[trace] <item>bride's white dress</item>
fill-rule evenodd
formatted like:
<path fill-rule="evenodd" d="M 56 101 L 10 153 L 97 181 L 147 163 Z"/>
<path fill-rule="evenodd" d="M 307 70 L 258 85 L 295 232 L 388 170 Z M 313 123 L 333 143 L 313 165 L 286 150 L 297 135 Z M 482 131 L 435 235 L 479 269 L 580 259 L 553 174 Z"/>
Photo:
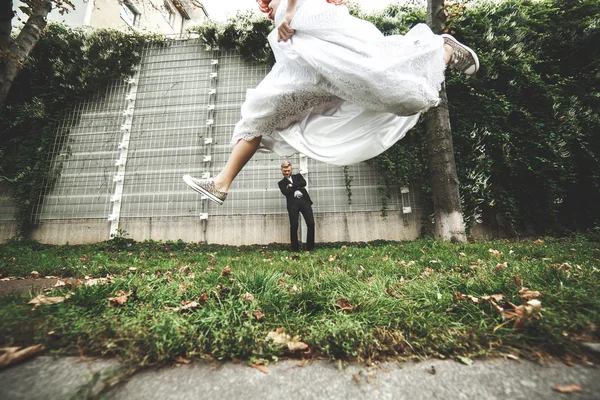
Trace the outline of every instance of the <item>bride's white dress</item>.
<path fill-rule="evenodd" d="M 439 103 L 439 92 L 444 78 L 443 39 L 423 24 L 417 25 L 405 35 L 384 36 L 373 24 L 351 16 L 346 6 L 337 6 L 322 0 L 298 0 L 296 14 L 291 22 L 296 34 L 286 42 L 277 42 L 277 29 L 273 30 L 268 38 L 276 58 L 276 63 L 271 71 L 255 89 L 249 90 L 241 111 L 243 116 L 233 131 L 232 145 L 241 139 L 248 140 L 262 135 L 261 147 L 283 156 L 300 153 L 329 164 L 348 165 L 372 158 L 383 152 L 404 136 L 417 123 L 420 113 Z M 275 16 L 276 27 L 282 20 L 287 8 L 287 0 L 282 0 Z"/>

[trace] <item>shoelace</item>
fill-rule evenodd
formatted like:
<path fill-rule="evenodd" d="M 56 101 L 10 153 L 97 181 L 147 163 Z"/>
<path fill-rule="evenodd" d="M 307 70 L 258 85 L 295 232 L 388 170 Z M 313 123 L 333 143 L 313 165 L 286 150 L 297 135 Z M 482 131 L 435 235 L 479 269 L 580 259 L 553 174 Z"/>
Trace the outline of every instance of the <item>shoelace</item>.
<path fill-rule="evenodd" d="M 474 61 L 471 55 L 466 51 L 460 48 L 453 43 L 449 43 L 453 49 L 451 64 L 452 67 L 458 70 L 465 70 L 474 64 Z"/>

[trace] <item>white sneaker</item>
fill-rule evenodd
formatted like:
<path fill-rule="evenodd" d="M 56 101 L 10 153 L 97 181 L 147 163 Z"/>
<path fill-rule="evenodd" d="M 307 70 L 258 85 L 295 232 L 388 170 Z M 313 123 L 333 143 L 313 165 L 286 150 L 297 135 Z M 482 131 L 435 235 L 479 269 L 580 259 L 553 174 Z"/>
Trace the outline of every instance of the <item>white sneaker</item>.
<path fill-rule="evenodd" d="M 222 192 L 216 189 L 214 183 L 213 179 L 198 179 L 194 178 L 189 175 L 184 175 L 183 178 L 184 182 L 191 188 L 197 192 L 206 196 L 210 200 L 218 204 L 219 206 L 223 204 L 227 196 L 227 192 Z"/>

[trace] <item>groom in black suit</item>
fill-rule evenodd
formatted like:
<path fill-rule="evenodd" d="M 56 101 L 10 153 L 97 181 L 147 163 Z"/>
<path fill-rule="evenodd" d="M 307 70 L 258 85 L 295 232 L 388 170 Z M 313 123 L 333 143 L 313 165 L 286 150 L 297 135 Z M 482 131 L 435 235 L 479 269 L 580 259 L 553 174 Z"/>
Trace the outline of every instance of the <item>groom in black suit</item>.
<path fill-rule="evenodd" d="M 307 226 L 307 242 L 305 246 L 305 250 L 310 251 L 314 249 L 315 226 L 312 208 L 312 202 L 308 193 L 305 188 L 307 183 L 301 174 L 292 175 L 292 166 L 290 162 L 286 161 L 281 166 L 281 170 L 284 177 L 278 184 L 279 188 L 287 200 L 287 206 L 290 222 L 291 251 L 299 251 L 298 237 L 299 215 L 301 212 Z"/>

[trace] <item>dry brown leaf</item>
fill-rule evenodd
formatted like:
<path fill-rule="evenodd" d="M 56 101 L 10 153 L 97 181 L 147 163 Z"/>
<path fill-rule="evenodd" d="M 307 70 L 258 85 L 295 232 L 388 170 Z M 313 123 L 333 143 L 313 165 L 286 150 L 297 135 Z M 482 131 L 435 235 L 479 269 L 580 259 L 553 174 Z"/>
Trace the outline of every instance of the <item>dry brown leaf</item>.
<path fill-rule="evenodd" d="M 255 310 L 252 314 L 258 320 L 262 320 L 260 319 L 264 318 L 264 313 L 260 312 L 262 311 Z"/>
<path fill-rule="evenodd" d="M 334 306 L 342 311 L 351 312 L 354 308 L 348 300 L 344 298 L 339 298 L 334 304 Z"/>
<path fill-rule="evenodd" d="M 300 351 L 305 351 L 308 349 L 308 345 L 306 343 L 298 341 L 299 342 L 288 342 L 287 345 L 289 350 L 293 352 Z"/>
<path fill-rule="evenodd" d="M 227 276 L 231 274 L 232 272 L 231 268 L 228 266 L 226 266 L 223 270 L 221 274 L 223 276 Z"/>
<path fill-rule="evenodd" d="M 538 239 L 533 242 L 536 244 L 543 244 L 544 242 L 544 240 L 540 239 Z"/>
<path fill-rule="evenodd" d="M 506 262 L 502 263 L 498 263 L 495 267 L 493 271 L 495 273 L 497 273 L 503 270 L 508 268 L 508 263 Z"/>
<path fill-rule="evenodd" d="M 208 297 L 205 289 L 201 295 L 200 296 L 199 301 L 202 305 L 203 304 L 208 300 Z"/>
<path fill-rule="evenodd" d="M 518 286 L 522 286 L 523 283 L 522 278 L 520 274 L 516 275 L 513 275 L 512 278 L 514 283 Z"/>
<path fill-rule="evenodd" d="M 582 392 L 582 388 L 579 386 L 575 384 L 571 384 L 569 385 L 558 385 L 553 387 L 552 389 L 558 392 L 563 393 L 567 393 Z"/>
<path fill-rule="evenodd" d="M 65 301 L 66 297 L 58 296 L 51 297 L 41 294 L 36 297 L 28 302 L 27 304 L 29 304 L 34 305 L 34 309 L 41 305 L 50 305 L 57 304 L 61 303 Z"/>
<path fill-rule="evenodd" d="M 495 249 L 491 249 L 491 248 L 487 251 L 494 257 L 495 257 L 499 258 L 503 256 L 503 253 Z"/>
<path fill-rule="evenodd" d="M 177 356 L 175 359 L 176 362 L 182 364 L 190 364 L 191 362 L 192 361 L 188 359 L 181 356 Z"/>
<path fill-rule="evenodd" d="M 337 256 L 331 255 L 330 255 L 328 259 L 329 262 L 332 262 L 336 260 L 337 258 Z"/>
<path fill-rule="evenodd" d="M 30 273 L 30 277 L 35 279 L 39 278 L 39 272 L 35 271 L 33 271 Z"/>
<path fill-rule="evenodd" d="M 196 308 L 200 307 L 200 305 L 198 302 L 194 301 L 182 301 L 182 306 L 180 309 L 180 311 L 187 311 L 192 310 Z"/>
<path fill-rule="evenodd" d="M 538 291 L 531 291 L 528 287 L 523 287 L 519 290 L 518 295 L 519 297 L 525 300 L 531 300 L 536 298 L 540 296 L 540 292 Z"/>
<path fill-rule="evenodd" d="M 57 287 L 66 286 L 66 283 L 63 281 L 59 279 L 55 284 L 54 287 Z"/>
<path fill-rule="evenodd" d="M 247 292 L 244 294 L 239 296 L 241 297 L 247 301 L 249 302 L 253 302 L 254 300 L 255 299 L 253 294 Z"/>
<path fill-rule="evenodd" d="M 45 347 L 41 345 L 30 346 L 25 348 L 18 347 L 0 348 L 0 369 L 19 362 L 36 355 L 44 351 Z"/>
<path fill-rule="evenodd" d="M 459 255 L 460 258 L 465 258 L 466 256 L 466 254 L 462 252 L 460 252 Z"/>
<path fill-rule="evenodd" d="M 382 256 L 382 261 L 387 261 L 389 258 L 388 254 L 387 256 L 386 254 L 383 258 Z"/>
<path fill-rule="evenodd" d="M 428 277 L 435 271 L 432 268 L 428 267 L 422 272 L 421 277 Z"/>
<path fill-rule="evenodd" d="M 190 270 L 190 266 L 186 266 L 188 265 L 184 266 L 180 268 L 179 269 L 179 273 L 188 273 Z"/>
<path fill-rule="evenodd" d="M 214 268 L 210 266 L 206 268 L 205 272 L 208 273 L 214 271 Z"/>
<path fill-rule="evenodd" d="M 269 372 L 269 370 L 267 366 L 260 364 L 252 364 L 252 367 L 256 369 L 265 374 L 268 374 Z"/>
<path fill-rule="evenodd" d="M 127 302 L 128 298 L 132 295 L 132 292 L 126 293 L 122 290 L 121 290 L 117 292 L 115 297 L 112 297 L 108 298 L 109 302 L 113 304 L 122 306 L 123 305 Z"/>
<path fill-rule="evenodd" d="M 272 331 L 267 334 L 267 339 L 271 339 L 276 344 L 286 344 L 292 340 L 291 336 L 287 334 L 286 335 L 284 328 L 278 328 L 274 331 Z"/>

